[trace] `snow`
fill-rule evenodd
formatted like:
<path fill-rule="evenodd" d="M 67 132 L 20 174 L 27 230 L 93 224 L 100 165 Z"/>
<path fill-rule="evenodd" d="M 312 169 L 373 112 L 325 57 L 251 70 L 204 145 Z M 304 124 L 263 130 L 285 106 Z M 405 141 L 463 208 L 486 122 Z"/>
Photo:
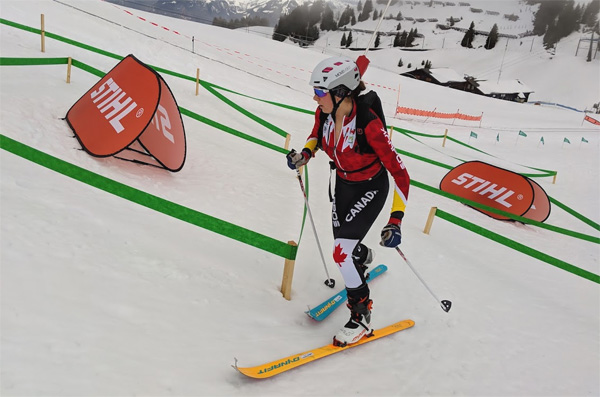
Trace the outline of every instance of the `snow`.
<path fill-rule="evenodd" d="M 502 83 L 491 81 L 478 81 L 479 87 L 478 87 L 482 92 L 486 94 L 497 93 L 530 93 L 534 91 L 523 84 L 518 80 L 503 80 Z"/>
<path fill-rule="evenodd" d="M 435 77 L 438 81 L 442 83 L 453 82 L 460 82 L 464 81 L 464 77 L 452 69 L 448 68 L 435 68 L 430 70 L 431 75 Z"/>
<path fill-rule="evenodd" d="M 378 247 L 378 232 L 388 219 L 384 210 L 364 242 L 376 250 L 376 262 L 388 265 L 388 273 L 372 282 L 374 326 L 382 326 L 410 317 L 416 327 L 261 382 L 247 379 L 230 367 L 236 356 L 241 366 L 257 365 L 326 344 L 347 318 L 347 310 L 339 309 L 322 323 L 315 323 L 302 312 L 331 295 L 310 225 L 306 225 L 296 260 L 291 302 L 281 297 L 282 258 L 107 193 L 1 149 L 0 153 L 1 235 L 1 394 L 8 396 L 164 396 L 399 395 L 596 396 L 600 394 L 600 296 L 598 284 L 544 263 L 436 217 L 430 235 L 421 232 L 432 206 L 598 275 L 600 271 L 598 244 L 534 227 L 497 221 L 460 204 L 412 186 L 403 227 L 402 250 L 439 298 L 453 301 L 452 311 L 444 313 L 395 251 Z M 302 222 L 303 198 L 294 174 L 286 167 L 284 155 L 184 117 L 189 155 L 183 169 L 175 174 L 114 159 L 96 159 L 82 151 L 62 117 L 98 78 L 76 68 L 66 85 L 66 66 L 0 66 L 0 126 L 5 136 L 77 166 L 170 201 L 282 241 L 298 240 Z M 367 54 L 372 62 L 364 80 L 380 94 L 390 125 L 437 136 L 444 132 L 490 155 L 448 141 L 443 148 L 439 139 L 393 133 L 395 147 L 454 167 L 464 160 L 481 160 L 518 172 L 532 172 L 530 167 L 557 170 L 557 178 L 535 178 L 550 196 L 595 222 L 600 222 L 600 128 L 582 120 L 585 114 L 567 109 L 513 103 L 470 94 L 398 76 L 397 58 L 417 55 L 389 48 Z M 307 81 L 313 66 L 335 51 L 325 46 L 307 49 L 248 34 L 131 10 L 134 16 L 107 2 L 75 0 L 1 1 L 1 18 L 37 28 L 43 12 L 47 31 L 124 56 L 131 53 L 148 64 L 193 76 L 199 67 L 202 79 L 246 95 L 307 109 L 315 108 Z M 552 59 L 537 47 L 531 56 L 519 46 L 508 46 L 502 78 L 518 78 L 536 91 L 531 99 L 589 108 L 598 98 L 598 62 L 574 56 L 577 39 L 562 41 Z M 204 89 L 196 97 L 194 83 L 163 74 L 181 107 L 281 147 L 285 139 L 229 107 Z M 0 25 L 1 57 L 71 57 L 108 72 L 118 61 L 47 37 L 45 54 L 40 53 L 40 35 Z M 332 244 L 327 196 L 328 160 L 318 155 L 309 165 L 310 204 L 331 275 L 341 288 L 342 279 L 328 255 Z M 312 125 L 314 117 L 222 91 L 223 95 L 253 113 L 292 134 L 291 146 L 300 149 Z M 495 52 L 450 48 L 427 52 L 434 65 L 485 71 L 498 66 L 504 45 Z M 481 123 L 393 117 L 395 105 L 484 116 Z M 402 156 L 413 180 L 436 187 L 447 170 L 408 156 Z M 547 224 L 598 237 L 600 232 L 554 205 Z M 504 2 L 496 2 L 495 11 L 507 12 Z M 342 53 L 355 57 L 361 53 L 346 50 Z M 191 36 L 195 37 L 195 53 L 191 53 Z M 479 136 L 468 141 L 472 130 Z"/>

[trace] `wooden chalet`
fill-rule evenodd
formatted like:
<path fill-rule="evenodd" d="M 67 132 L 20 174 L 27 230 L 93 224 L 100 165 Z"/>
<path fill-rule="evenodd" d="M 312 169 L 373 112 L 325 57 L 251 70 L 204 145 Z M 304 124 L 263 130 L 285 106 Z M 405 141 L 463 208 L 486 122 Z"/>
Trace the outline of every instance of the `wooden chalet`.
<path fill-rule="evenodd" d="M 462 75 L 451 69 L 447 68 L 421 68 L 400 74 L 401 75 L 434 84 L 448 87 L 477 94 L 500 99 L 519 102 L 527 102 L 530 94 L 535 92 L 518 80 L 506 80 L 495 83 L 485 80 L 477 80 L 474 76 Z"/>

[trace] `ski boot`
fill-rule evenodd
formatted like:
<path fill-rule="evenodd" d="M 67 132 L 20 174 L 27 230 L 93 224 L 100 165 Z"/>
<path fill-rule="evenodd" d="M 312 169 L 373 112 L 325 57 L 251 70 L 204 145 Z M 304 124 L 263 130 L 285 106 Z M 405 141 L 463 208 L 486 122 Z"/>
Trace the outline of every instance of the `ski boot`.
<path fill-rule="evenodd" d="M 374 254 L 372 250 L 360 242 L 354 249 L 352 253 L 352 257 L 354 264 L 359 272 L 363 277 L 365 281 L 369 278 L 369 273 L 367 273 L 368 265 L 372 263 L 374 258 Z"/>
<path fill-rule="evenodd" d="M 369 299 L 369 290 L 367 285 L 365 284 L 357 289 L 347 289 L 348 293 L 348 301 L 347 306 L 350 310 L 351 314 L 350 320 L 343 326 L 333 338 L 333 346 L 345 347 L 346 345 L 355 343 L 365 336 L 370 337 L 373 332 L 371 325 L 371 316 L 372 300 Z"/>

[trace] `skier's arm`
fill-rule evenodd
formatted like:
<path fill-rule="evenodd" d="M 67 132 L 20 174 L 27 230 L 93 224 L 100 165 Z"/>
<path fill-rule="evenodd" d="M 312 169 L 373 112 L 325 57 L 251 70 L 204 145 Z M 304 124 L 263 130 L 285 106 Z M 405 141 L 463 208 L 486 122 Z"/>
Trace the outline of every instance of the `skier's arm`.
<path fill-rule="evenodd" d="M 318 135 L 318 131 L 320 123 L 319 118 L 320 111 L 319 108 L 315 114 L 315 123 L 311 132 L 302 150 L 298 153 L 294 148 L 289 152 L 286 157 L 288 162 L 288 167 L 292 169 L 297 169 L 307 164 L 310 159 L 314 157 L 314 153 L 318 150 L 317 145 Z"/>
<path fill-rule="evenodd" d="M 365 129 L 365 133 L 369 144 L 373 149 L 381 161 L 384 166 L 393 177 L 395 184 L 393 201 L 391 211 L 391 220 L 396 219 L 400 221 L 406 208 L 409 191 L 410 177 L 399 155 L 393 145 L 383 125 L 379 119 L 375 119 L 370 122 Z"/>
<path fill-rule="evenodd" d="M 311 151 L 312 157 L 318 149 L 318 135 L 320 126 L 320 122 L 321 110 L 317 109 L 315 113 L 315 120 L 312 131 L 307 140 L 303 149 L 307 149 Z"/>

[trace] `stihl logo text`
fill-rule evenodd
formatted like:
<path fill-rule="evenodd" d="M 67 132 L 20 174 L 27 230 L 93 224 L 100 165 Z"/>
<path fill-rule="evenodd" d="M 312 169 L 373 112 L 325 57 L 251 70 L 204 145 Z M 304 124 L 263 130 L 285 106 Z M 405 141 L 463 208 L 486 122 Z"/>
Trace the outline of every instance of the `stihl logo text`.
<path fill-rule="evenodd" d="M 157 129 L 157 130 L 161 131 L 165 138 L 169 140 L 171 143 L 175 143 L 174 136 L 170 131 L 171 127 L 171 123 L 167 112 L 165 108 L 161 105 L 159 105 L 156 113 L 152 121 Z"/>
<path fill-rule="evenodd" d="M 482 178 L 477 177 L 468 173 L 464 173 L 451 181 L 451 182 L 457 185 L 462 186 L 466 189 L 470 189 L 471 191 L 495 201 L 508 209 L 513 205 L 505 200 L 509 199 L 515 192 L 504 187 L 498 187 L 498 185 Z"/>
<path fill-rule="evenodd" d="M 112 78 L 110 78 L 98 88 L 90 94 L 93 102 L 109 122 L 115 131 L 120 134 L 124 129 L 121 120 L 136 108 L 137 104 L 124 92 Z"/>

